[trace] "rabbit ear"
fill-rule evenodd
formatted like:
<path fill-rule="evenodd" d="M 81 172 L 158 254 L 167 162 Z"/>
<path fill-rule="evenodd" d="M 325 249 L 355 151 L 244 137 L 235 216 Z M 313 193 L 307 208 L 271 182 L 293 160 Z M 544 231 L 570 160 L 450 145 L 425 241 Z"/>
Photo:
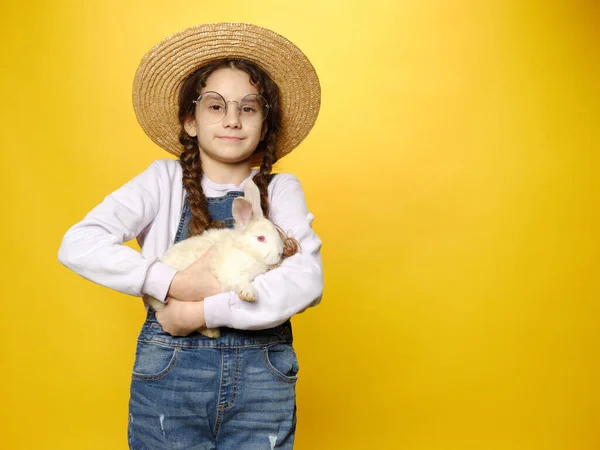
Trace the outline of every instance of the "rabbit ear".
<path fill-rule="evenodd" d="M 263 213 L 261 207 L 260 191 L 252 179 L 248 179 L 244 186 L 244 196 L 247 200 L 251 202 L 252 206 L 252 210 L 255 217 L 259 218 L 263 217 Z"/>
<path fill-rule="evenodd" d="M 237 197 L 233 200 L 232 209 L 232 214 L 235 221 L 237 223 L 244 229 L 252 219 L 253 212 L 253 208 L 252 203 L 243 197 Z"/>

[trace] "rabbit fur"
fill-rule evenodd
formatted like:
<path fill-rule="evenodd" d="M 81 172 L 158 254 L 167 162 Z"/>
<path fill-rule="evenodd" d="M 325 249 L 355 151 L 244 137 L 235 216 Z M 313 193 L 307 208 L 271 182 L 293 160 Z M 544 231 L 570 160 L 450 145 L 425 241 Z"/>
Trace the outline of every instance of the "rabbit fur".
<path fill-rule="evenodd" d="M 260 193 L 253 180 L 248 180 L 244 187 L 244 197 L 234 198 L 232 209 L 235 225 L 233 229 L 211 229 L 198 236 L 194 236 L 179 242 L 169 249 L 161 259 L 163 263 L 178 270 L 183 270 L 199 259 L 209 248 L 214 247 L 210 258 L 209 267 L 219 282 L 222 292 L 235 291 L 241 299 L 248 301 L 256 301 L 257 294 L 251 282 L 258 275 L 266 272 L 280 263 L 284 249 L 284 243 L 280 234 L 274 224 L 263 216 L 260 204 Z M 165 305 L 153 297 L 145 296 L 147 303 L 156 311 L 161 310 Z M 217 338 L 220 334 L 218 329 L 203 329 L 198 331 L 208 337 Z"/>

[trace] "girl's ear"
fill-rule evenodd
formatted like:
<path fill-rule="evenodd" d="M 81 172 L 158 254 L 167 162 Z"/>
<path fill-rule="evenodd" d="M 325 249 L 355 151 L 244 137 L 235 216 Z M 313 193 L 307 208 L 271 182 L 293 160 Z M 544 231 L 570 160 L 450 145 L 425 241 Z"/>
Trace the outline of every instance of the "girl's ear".
<path fill-rule="evenodd" d="M 249 224 L 252 219 L 252 214 L 253 210 L 252 203 L 243 197 L 236 197 L 233 202 L 232 207 L 232 214 L 235 221 L 238 224 L 243 228 L 244 228 Z"/>
<path fill-rule="evenodd" d="M 193 137 L 197 136 L 197 132 L 196 125 L 195 117 L 191 116 L 190 116 L 184 120 L 184 128 L 185 130 L 188 134 L 189 135 Z"/>
<path fill-rule="evenodd" d="M 268 129 L 268 125 L 265 124 L 262 130 L 261 135 L 260 142 L 261 142 L 265 139 Z"/>

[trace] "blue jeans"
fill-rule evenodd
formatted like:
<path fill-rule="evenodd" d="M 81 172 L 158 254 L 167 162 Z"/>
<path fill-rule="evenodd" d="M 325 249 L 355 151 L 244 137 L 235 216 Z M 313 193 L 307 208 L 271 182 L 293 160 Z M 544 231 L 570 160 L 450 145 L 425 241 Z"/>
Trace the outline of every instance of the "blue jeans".
<path fill-rule="evenodd" d="M 174 337 L 164 332 L 156 320 L 154 312 L 150 309 L 138 340 L 131 387 L 129 428 L 128 435 L 130 449 L 145 450 L 183 449 L 188 450 L 228 449 L 237 450 L 289 449 L 293 447 L 296 419 L 295 393 L 298 365 L 292 342 L 291 325 L 289 321 L 273 329 L 256 331 L 245 331 L 221 328 L 221 338 L 211 339 L 197 333 L 184 337 Z"/>

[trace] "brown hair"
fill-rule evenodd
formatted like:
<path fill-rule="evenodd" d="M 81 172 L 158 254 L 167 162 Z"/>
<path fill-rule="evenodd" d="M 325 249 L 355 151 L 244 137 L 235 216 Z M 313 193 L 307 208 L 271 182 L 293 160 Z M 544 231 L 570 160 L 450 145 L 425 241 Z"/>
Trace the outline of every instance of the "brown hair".
<path fill-rule="evenodd" d="M 248 74 L 250 78 L 250 82 L 257 87 L 258 91 L 267 101 L 269 105 L 269 112 L 263 124 L 264 139 L 259 143 L 253 155 L 262 154 L 262 161 L 259 172 L 252 178 L 259 189 L 261 197 L 261 206 L 265 217 L 269 216 L 268 185 L 273 164 L 277 161 L 276 148 L 276 139 L 281 126 L 281 114 L 279 106 L 279 91 L 277 86 L 267 74 L 253 62 L 247 60 L 231 59 L 219 59 L 199 68 L 186 79 L 181 88 L 179 98 L 179 120 L 182 126 L 179 138 L 184 150 L 180 157 L 183 173 L 183 185 L 187 193 L 187 199 L 192 215 L 189 226 L 189 236 L 198 235 L 209 228 L 219 228 L 219 224 L 211 219 L 208 210 L 207 201 L 202 189 L 201 182 L 203 174 L 197 138 L 189 135 L 183 127 L 184 122 L 195 114 L 195 106 L 194 102 L 200 94 L 200 90 L 205 86 L 207 78 L 215 71 L 222 68 L 230 68 L 240 70 Z"/>

